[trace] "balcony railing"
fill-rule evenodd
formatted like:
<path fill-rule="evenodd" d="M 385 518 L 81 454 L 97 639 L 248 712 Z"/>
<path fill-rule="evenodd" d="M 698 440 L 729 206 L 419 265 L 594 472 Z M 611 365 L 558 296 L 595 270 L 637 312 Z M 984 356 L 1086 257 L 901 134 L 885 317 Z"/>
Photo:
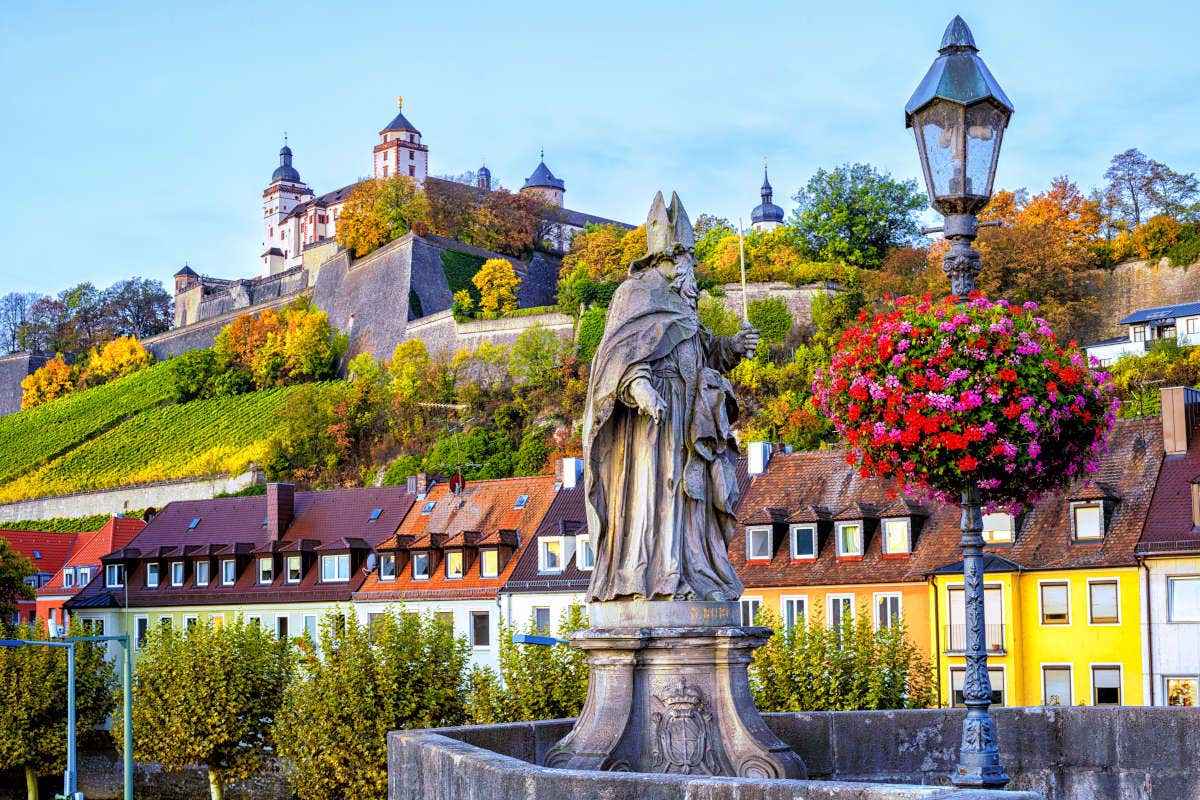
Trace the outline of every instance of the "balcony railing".
<path fill-rule="evenodd" d="M 945 626 L 944 650 L 945 654 L 965 654 L 967 647 L 967 625 L 959 624 Z M 985 646 L 988 654 L 1002 654 L 1006 653 L 1004 628 L 1004 624 L 987 624 L 985 628 Z"/>

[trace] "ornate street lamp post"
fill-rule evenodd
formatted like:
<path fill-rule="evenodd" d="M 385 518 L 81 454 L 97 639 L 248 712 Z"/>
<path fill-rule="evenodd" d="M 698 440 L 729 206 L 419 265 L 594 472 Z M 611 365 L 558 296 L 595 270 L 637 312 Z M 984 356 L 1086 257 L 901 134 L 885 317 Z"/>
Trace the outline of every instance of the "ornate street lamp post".
<path fill-rule="evenodd" d="M 975 287 L 975 279 L 982 267 L 981 255 L 972 245 L 978 231 L 977 214 L 989 201 L 1003 134 L 1014 107 L 978 55 L 973 37 L 966 23 L 957 15 L 944 32 L 938 56 L 905 107 L 906 127 L 913 127 L 931 205 L 946 218 L 942 232 L 951 245 L 942 262 L 954 293 L 964 299 Z M 961 544 L 963 559 L 966 638 L 966 670 L 963 695 L 967 709 L 958 766 L 950 781 L 959 787 L 1000 788 L 1010 781 L 1001 766 L 993 721 L 988 710 L 992 696 L 987 666 L 982 565 L 982 518 L 977 485 L 967 485 L 962 491 Z"/>

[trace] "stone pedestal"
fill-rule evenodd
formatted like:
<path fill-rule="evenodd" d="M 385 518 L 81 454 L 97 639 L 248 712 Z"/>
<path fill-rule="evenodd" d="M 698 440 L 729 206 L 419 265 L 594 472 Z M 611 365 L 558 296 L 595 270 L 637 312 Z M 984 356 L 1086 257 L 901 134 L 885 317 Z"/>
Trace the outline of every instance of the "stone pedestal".
<path fill-rule="evenodd" d="M 548 753 L 545 766 L 572 769 L 776 778 L 805 778 L 805 763 L 766 727 L 753 703 L 746 672 L 754 651 L 772 636 L 770 628 L 738 626 L 740 611 L 738 602 L 616 601 L 591 604 L 591 629 L 574 634 L 571 644 L 586 651 L 591 670 L 587 701 L 571 732 Z"/>

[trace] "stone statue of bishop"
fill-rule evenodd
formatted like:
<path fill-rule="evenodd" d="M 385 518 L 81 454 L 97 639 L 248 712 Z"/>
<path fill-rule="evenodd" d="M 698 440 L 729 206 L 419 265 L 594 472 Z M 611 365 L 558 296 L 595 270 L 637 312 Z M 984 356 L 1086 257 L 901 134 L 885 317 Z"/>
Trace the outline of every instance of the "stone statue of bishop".
<path fill-rule="evenodd" d="M 739 493 L 735 464 L 737 444 L 731 427 L 738 410 L 731 385 L 723 375 L 756 349 L 760 334 L 747 323 L 732 337 L 717 337 L 698 320 L 693 228 L 676 194 L 667 208 L 660 191 L 655 198 L 647 220 L 648 255 L 631 263 L 628 277 L 613 295 L 604 335 L 593 361 L 583 427 L 586 501 L 589 528 L 596 547 L 596 561 L 588 594 L 589 602 L 625 599 L 723 601 L 737 600 L 743 587 L 728 560 L 727 547 L 735 525 L 734 513 Z"/>

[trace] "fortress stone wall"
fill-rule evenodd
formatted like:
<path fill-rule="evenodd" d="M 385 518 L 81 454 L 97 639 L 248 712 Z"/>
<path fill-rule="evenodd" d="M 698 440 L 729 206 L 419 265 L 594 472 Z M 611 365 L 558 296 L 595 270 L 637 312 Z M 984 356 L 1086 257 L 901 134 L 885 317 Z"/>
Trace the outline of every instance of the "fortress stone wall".
<path fill-rule="evenodd" d="M 21 410 L 22 389 L 21 381 L 31 373 L 46 363 L 48 356 L 22 352 L 0 357 L 0 416 L 11 414 Z"/>

